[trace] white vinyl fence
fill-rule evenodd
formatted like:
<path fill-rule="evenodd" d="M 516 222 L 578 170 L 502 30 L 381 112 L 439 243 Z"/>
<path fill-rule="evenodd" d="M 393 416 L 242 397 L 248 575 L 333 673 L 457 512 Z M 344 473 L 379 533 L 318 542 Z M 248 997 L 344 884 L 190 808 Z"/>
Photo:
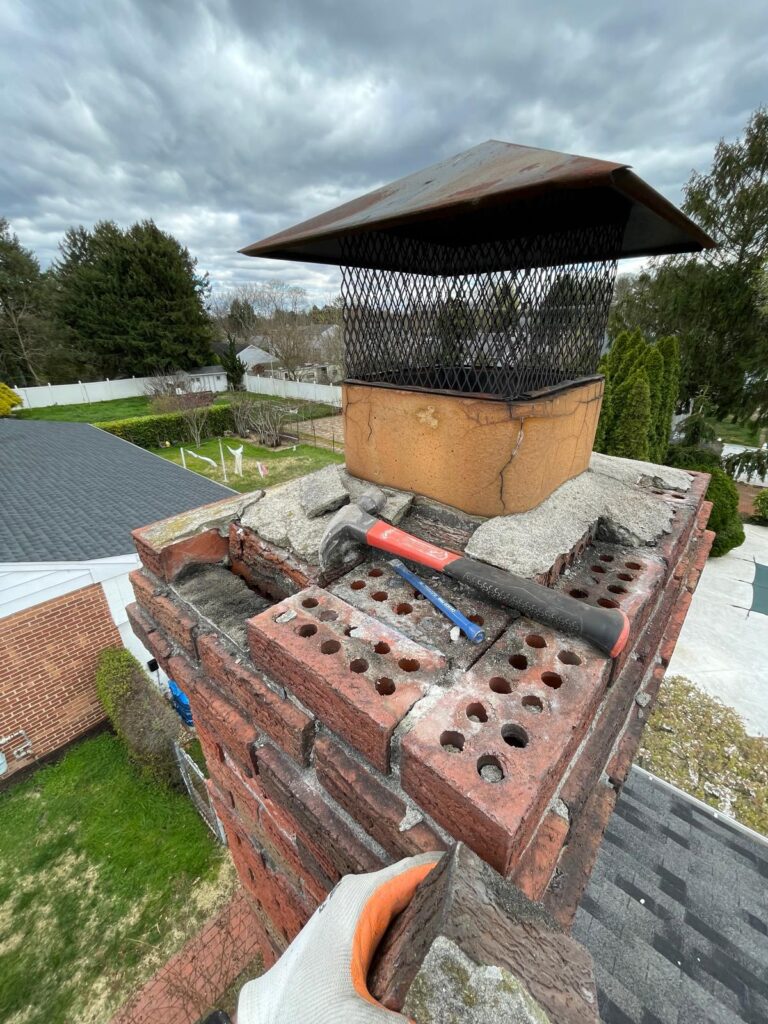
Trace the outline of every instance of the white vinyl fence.
<path fill-rule="evenodd" d="M 268 377 L 246 375 L 245 380 L 246 388 L 249 392 L 280 397 L 286 399 L 299 399 L 325 403 L 336 406 L 341 408 L 341 387 L 337 386 L 294 381 Z"/>
<path fill-rule="evenodd" d="M 25 387 L 15 387 L 14 390 L 22 397 L 24 404 L 23 408 L 39 408 L 56 405 L 83 404 L 124 398 L 145 396 L 147 384 L 154 378 L 148 377 L 132 377 L 132 378 L 91 382 L 79 382 L 72 384 Z M 225 391 L 227 387 L 226 375 L 223 370 L 219 373 L 190 373 L 189 376 L 195 390 L 219 392 Z"/>
<path fill-rule="evenodd" d="M 13 388 L 24 401 L 23 408 L 39 408 L 57 405 L 83 404 L 145 395 L 148 382 L 154 378 L 147 377 L 133 377 L 128 379 L 80 382 L 74 384 L 19 387 Z M 249 392 L 280 397 L 286 399 L 299 399 L 341 406 L 341 388 L 337 386 L 291 381 L 274 378 L 246 375 L 245 379 L 246 387 Z M 226 373 L 189 373 L 194 389 L 202 391 L 223 392 L 227 390 Z"/>

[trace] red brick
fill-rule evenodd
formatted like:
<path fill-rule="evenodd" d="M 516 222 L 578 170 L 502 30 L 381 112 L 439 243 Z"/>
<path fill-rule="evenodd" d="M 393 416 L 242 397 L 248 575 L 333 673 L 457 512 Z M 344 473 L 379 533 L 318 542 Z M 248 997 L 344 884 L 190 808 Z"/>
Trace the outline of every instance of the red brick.
<path fill-rule="evenodd" d="M 95 686 L 95 677 L 99 656 L 104 649 L 121 647 L 122 643 L 100 584 L 92 584 L 0 619 L 0 649 L 4 653 L 0 663 L 0 735 L 7 736 L 23 727 L 32 743 L 31 757 L 41 758 L 53 753 L 105 719 Z M 5 777 L 30 764 L 30 758 L 14 759 L 11 749 L 22 744 L 20 740 L 5 747 L 9 770 Z"/>
<path fill-rule="evenodd" d="M 171 645 L 168 639 L 151 618 L 136 602 L 126 606 L 127 616 L 133 632 L 147 649 L 160 664 L 167 673 L 167 664 L 173 653 Z"/>
<path fill-rule="evenodd" d="M 182 656 L 176 655 L 168 659 L 166 672 L 180 687 L 188 697 L 196 694 L 204 683 L 203 677 L 198 668 Z"/>
<path fill-rule="evenodd" d="M 566 819 L 550 810 L 543 818 L 533 838 L 523 853 L 512 874 L 513 881 L 531 900 L 538 901 L 544 893 L 551 878 L 568 834 L 569 827 Z"/>
<path fill-rule="evenodd" d="M 244 718 L 240 712 L 210 687 L 202 685 L 189 695 L 193 718 L 198 733 L 206 732 L 210 748 L 222 747 L 245 774 L 253 774 L 252 746 L 259 737 L 256 729 Z"/>
<path fill-rule="evenodd" d="M 210 529 L 190 537 L 171 542 L 163 546 L 154 545 L 146 536 L 146 527 L 132 532 L 134 542 L 143 564 L 154 574 L 167 582 L 172 582 L 184 568 L 191 564 L 200 564 L 223 563 L 228 554 L 228 538 L 220 534 L 217 529 Z"/>
<path fill-rule="evenodd" d="M 397 859 L 428 851 L 446 849 L 446 845 L 436 832 L 423 821 L 401 832 L 399 827 L 407 811 L 407 804 L 394 791 L 378 780 L 372 772 L 343 751 L 341 747 L 327 736 L 317 738 L 315 749 L 315 766 L 318 779 L 333 798 L 382 846 Z"/>
<path fill-rule="evenodd" d="M 196 641 L 197 623 L 179 602 L 168 595 L 166 588 L 152 580 L 139 569 L 129 575 L 138 602 L 149 614 L 169 638 L 179 644 L 192 658 L 197 659 Z"/>
<path fill-rule="evenodd" d="M 562 776 L 564 770 L 587 729 L 607 685 L 611 662 L 585 643 L 558 635 L 554 630 L 521 618 L 509 628 L 478 662 L 428 713 L 422 716 L 402 741 L 401 774 L 403 789 L 457 840 L 463 841 L 501 873 L 508 873 L 533 833 Z M 488 782 L 478 772 L 488 758 L 505 773 L 501 782 Z M 503 736 L 515 728 L 524 730 L 524 747 L 510 745 Z M 463 747 L 459 752 L 450 752 L 444 744 Z"/>
<path fill-rule="evenodd" d="M 311 566 L 288 551 L 266 542 L 251 529 L 232 523 L 229 533 L 229 553 L 233 570 L 259 591 L 277 601 L 319 582 L 321 574 L 318 566 Z"/>
<path fill-rule="evenodd" d="M 251 666 L 236 658 L 216 636 L 210 635 L 198 639 L 198 648 L 204 669 L 211 679 L 241 707 L 247 717 L 263 732 L 300 763 L 307 764 L 314 734 L 314 721 L 307 714 L 270 688 Z"/>
<path fill-rule="evenodd" d="M 334 879 L 348 873 L 374 870 L 384 865 L 384 860 L 360 840 L 352 830 L 334 810 L 322 793 L 310 787 L 292 761 L 276 749 L 266 745 L 256 751 L 256 759 L 261 782 L 271 799 L 298 823 L 312 844 L 312 852 L 322 857 L 321 863 L 328 876 Z"/>
<path fill-rule="evenodd" d="M 254 663 L 294 693 L 305 706 L 383 772 L 389 771 L 390 741 L 395 728 L 430 684 L 438 679 L 446 664 L 442 655 L 418 645 L 320 588 L 311 588 L 282 602 L 248 621 L 249 646 Z M 354 628 L 356 637 L 347 635 Z"/>
<path fill-rule="evenodd" d="M 225 828 L 232 858 L 244 885 L 278 931 L 289 941 L 295 937 L 312 914 L 317 904 L 297 891 L 284 876 L 271 868 L 263 852 L 256 849 L 245 831 L 228 809 L 216 800 L 216 810 Z"/>
<path fill-rule="evenodd" d="M 211 777 L 208 781 L 209 788 L 213 785 L 213 794 L 226 806 L 230 807 L 232 816 L 240 822 L 261 849 L 265 851 L 275 863 L 278 869 L 287 873 L 297 891 L 305 893 L 316 902 L 321 902 L 334 885 L 334 880 L 328 877 L 300 841 L 293 823 L 267 796 L 257 778 L 245 778 L 232 761 L 226 758 L 224 762 L 216 760 L 208 764 Z"/>
<path fill-rule="evenodd" d="M 593 869 L 602 841 L 603 836 L 617 799 L 615 788 L 607 784 L 597 783 L 576 825 L 572 830 L 567 844 L 564 848 L 558 861 L 557 888 L 550 887 L 544 895 L 543 902 L 554 918 L 565 930 L 569 931 L 578 906 Z"/>

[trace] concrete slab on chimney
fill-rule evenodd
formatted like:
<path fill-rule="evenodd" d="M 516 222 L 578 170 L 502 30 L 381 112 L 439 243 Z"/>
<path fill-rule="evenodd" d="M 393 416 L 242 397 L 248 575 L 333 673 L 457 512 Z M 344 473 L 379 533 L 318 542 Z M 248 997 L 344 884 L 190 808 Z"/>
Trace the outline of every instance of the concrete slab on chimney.
<path fill-rule="evenodd" d="M 335 465 L 329 465 L 318 471 L 309 474 L 301 478 L 300 493 L 301 508 L 307 518 L 312 519 L 337 509 L 349 502 L 350 498 L 349 492 L 345 486 L 339 467 Z"/>
<path fill-rule="evenodd" d="M 331 466 L 269 490 L 262 499 L 244 509 L 240 520 L 242 525 L 255 531 L 264 540 L 271 544 L 292 550 L 295 554 L 313 564 L 317 564 L 320 542 L 330 519 L 336 509 L 349 500 L 354 500 L 366 490 L 383 491 L 374 485 L 352 477 L 340 467 Z M 379 516 L 393 524 L 400 522 L 413 502 L 413 494 L 384 488 L 385 504 Z"/>
<path fill-rule="evenodd" d="M 634 484 L 646 482 L 665 489 L 687 492 L 691 485 L 691 476 L 683 470 L 638 460 L 625 459 L 593 452 L 590 461 L 590 469 L 599 473 L 630 484 Z"/>
<path fill-rule="evenodd" d="M 690 488 L 690 474 L 660 466 L 603 456 L 593 457 L 594 462 L 590 469 L 565 483 L 540 505 L 526 513 L 489 519 L 476 530 L 466 547 L 466 554 L 526 577 L 539 576 L 546 573 L 560 556 L 567 554 L 588 534 L 596 532 L 601 539 L 633 547 L 654 545 L 662 534 L 669 532 L 673 508 L 650 490 L 650 484 L 668 480 L 669 486 Z"/>

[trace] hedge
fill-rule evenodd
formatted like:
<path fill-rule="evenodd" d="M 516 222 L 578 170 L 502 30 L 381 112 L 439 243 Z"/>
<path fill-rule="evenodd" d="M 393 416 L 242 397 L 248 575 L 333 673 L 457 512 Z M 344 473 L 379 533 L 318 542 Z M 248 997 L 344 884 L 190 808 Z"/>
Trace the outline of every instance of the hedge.
<path fill-rule="evenodd" d="M 163 447 L 166 443 L 173 445 L 191 442 L 191 437 L 183 414 L 177 412 L 151 415 L 104 422 L 97 425 L 102 429 L 140 447 L 149 448 Z M 234 432 L 234 424 L 231 407 L 227 404 L 210 405 L 206 428 L 207 436 L 220 436 L 227 432 Z"/>
<path fill-rule="evenodd" d="M 764 488 L 757 496 L 754 501 L 754 516 L 759 522 L 768 524 L 768 488 Z"/>
<path fill-rule="evenodd" d="M 161 784 L 173 786 L 178 785 L 180 780 L 173 743 L 181 737 L 182 730 L 179 718 L 146 674 L 135 657 L 125 649 L 108 649 L 101 652 L 96 675 L 96 687 L 100 700 L 110 722 L 118 736 L 126 746 L 132 759 L 144 775 Z"/>

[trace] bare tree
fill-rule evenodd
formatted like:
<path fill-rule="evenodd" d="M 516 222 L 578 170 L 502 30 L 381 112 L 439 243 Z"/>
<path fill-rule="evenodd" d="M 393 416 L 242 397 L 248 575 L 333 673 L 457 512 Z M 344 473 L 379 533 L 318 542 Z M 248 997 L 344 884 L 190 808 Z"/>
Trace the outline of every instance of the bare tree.
<path fill-rule="evenodd" d="M 199 447 L 207 436 L 207 427 L 211 406 L 207 404 L 206 405 L 192 404 L 180 409 L 188 434 L 193 444 Z"/>
<path fill-rule="evenodd" d="M 274 447 L 279 446 L 283 424 L 288 415 L 288 409 L 282 403 L 266 401 L 254 401 L 252 405 L 252 432 L 260 443 L 265 446 Z"/>

